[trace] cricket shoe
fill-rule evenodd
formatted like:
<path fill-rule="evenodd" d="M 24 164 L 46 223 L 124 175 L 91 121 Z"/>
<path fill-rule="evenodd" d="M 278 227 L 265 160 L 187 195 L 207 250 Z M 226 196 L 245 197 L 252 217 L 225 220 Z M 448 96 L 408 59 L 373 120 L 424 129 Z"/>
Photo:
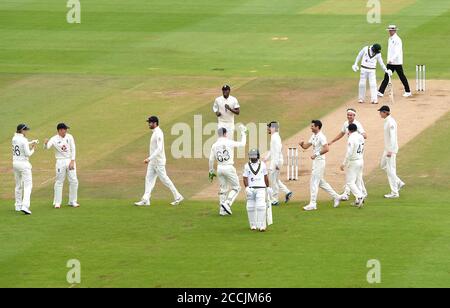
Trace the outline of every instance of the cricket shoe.
<path fill-rule="evenodd" d="M 412 93 L 410 92 L 405 92 L 403 95 L 403 97 L 408 98 L 408 97 L 412 97 Z"/>
<path fill-rule="evenodd" d="M 359 208 L 360 210 L 364 205 L 365 201 L 364 197 L 360 197 L 362 198 L 358 198 L 355 203 L 355 206 Z"/>
<path fill-rule="evenodd" d="M 279 201 L 274 201 L 270 204 L 272 204 L 272 206 L 279 206 Z"/>
<path fill-rule="evenodd" d="M 69 203 L 68 206 L 74 208 L 76 208 L 81 207 L 79 206 L 81 205 L 76 202 L 71 202 L 73 203 Z"/>
<path fill-rule="evenodd" d="M 335 199 L 334 200 L 334 205 L 333 203 L 334 208 L 338 208 L 340 205 L 341 200 L 342 196 L 339 197 Z"/>
<path fill-rule="evenodd" d="M 227 201 L 223 203 L 222 202 L 221 207 L 228 215 L 232 215 L 232 212 L 231 207 L 228 201 Z"/>
<path fill-rule="evenodd" d="M 384 194 L 384 198 L 389 199 L 398 199 L 400 196 L 397 194 L 391 194 L 393 193 L 385 195 Z"/>
<path fill-rule="evenodd" d="M 293 195 L 292 191 L 291 193 L 290 191 L 288 194 L 287 192 L 285 199 L 285 203 L 287 203 L 292 199 Z"/>
<path fill-rule="evenodd" d="M 317 210 L 317 206 L 313 205 L 310 205 L 312 204 L 306 206 L 302 209 L 305 211 L 313 211 Z"/>
<path fill-rule="evenodd" d="M 378 101 L 374 101 L 370 103 L 373 104 L 375 105 L 378 104 Z"/>
<path fill-rule="evenodd" d="M 349 201 L 350 198 L 349 195 L 343 194 L 341 197 L 341 201 Z"/>
<path fill-rule="evenodd" d="M 22 211 L 20 212 L 22 212 L 26 215 L 32 215 L 32 212 L 29 210 L 24 208 L 20 210 Z"/>
<path fill-rule="evenodd" d="M 54 207 L 56 209 L 60 209 L 61 207 L 61 205 L 59 204 L 55 204 Z"/>
<path fill-rule="evenodd" d="M 266 228 L 261 228 L 260 227 L 259 232 L 266 232 Z"/>
<path fill-rule="evenodd" d="M 384 97 L 384 94 L 380 92 L 378 92 L 377 95 L 379 97 Z"/>
<path fill-rule="evenodd" d="M 398 188 L 399 192 L 403 187 L 405 187 L 406 184 L 404 182 L 400 182 L 399 184 L 398 182 Z"/>
<path fill-rule="evenodd" d="M 183 196 L 179 196 L 175 201 L 170 204 L 173 206 L 177 206 L 181 204 L 181 203 L 184 199 L 184 198 Z"/>
<path fill-rule="evenodd" d="M 17 212 L 21 212 L 21 207 L 23 206 L 15 206 L 15 211 Z"/>
<path fill-rule="evenodd" d="M 256 226 L 252 226 L 251 229 L 251 231 L 257 231 L 257 227 Z"/>
<path fill-rule="evenodd" d="M 142 200 L 138 202 L 135 202 L 134 205 L 136 206 L 150 206 L 150 201 L 148 200 Z"/>
<path fill-rule="evenodd" d="M 358 100 L 359 105 L 360 104 L 364 104 L 364 101 L 362 100 Z"/>

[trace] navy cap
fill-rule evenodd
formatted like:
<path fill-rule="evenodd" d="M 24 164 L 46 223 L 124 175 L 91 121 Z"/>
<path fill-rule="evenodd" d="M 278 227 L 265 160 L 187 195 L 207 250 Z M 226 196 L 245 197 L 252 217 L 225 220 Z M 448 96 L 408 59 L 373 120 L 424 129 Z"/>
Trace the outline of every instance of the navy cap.
<path fill-rule="evenodd" d="M 231 90 L 231 87 L 229 85 L 225 85 L 222 87 L 222 91 L 229 90 Z"/>
<path fill-rule="evenodd" d="M 158 117 L 154 116 L 150 116 L 147 120 L 148 123 L 155 123 L 159 124 L 159 120 Z"/>
<path fill-rule="evenodd" d="M 57 130 L 64 129 L 68 129 L 71 127 L 69 127 L 64 123 L 59 123 L 57 126 Z"/>
<path fill-rule="evenodd" d="M 26 131 L 31 129 L 25 124 L 19 124 L 17 127 L 17 131 L 21 131 L 25 130 Z"/>
<path fill-rule="evenodd" d="M 383 106 L 377 111 L 382 112 L 391 112 L 390 107 L 385 105 L 386 106 Z"/>

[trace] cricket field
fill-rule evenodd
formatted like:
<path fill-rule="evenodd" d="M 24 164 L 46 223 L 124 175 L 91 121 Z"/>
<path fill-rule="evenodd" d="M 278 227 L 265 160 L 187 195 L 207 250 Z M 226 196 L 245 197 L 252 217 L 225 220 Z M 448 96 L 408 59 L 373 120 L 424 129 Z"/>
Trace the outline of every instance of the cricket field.
<path fill-rule="evenodd" d="M 379 168 L 366 175 L 369 197 L 365 208 L 359 211 L 347 204 L 336 210 L 324 198 L 315 213 L 303 213 L 300 208 L 308 202 L 309 195 L 296 195 L 292 203 L 274 209 L 275 224 L 265 233 L 249 232 L 244 200 L 235 203 L 232 217 L 219 217 L 216 196 L 207 201 L 194 197 L 210 187 L 207 158 L 173 158 L 170 147 L 179 137 L 172 129 L 181 123 L 193 128 L 195 116 L 201 116 L 203 125 L 217 121 L 211 107 L 223 84 L 230 84 L 241 105 L 239 121 L 245 124 L 280 120 L 284 138 L 289 138 L 308 126 L 312 118 L 322 118 L 356 97 L 358 77 L 350 68 L 362 46 L 380 42 L 384 58 L 387 47 L 386 25 L 397 24 L 404 42 L 406 73 L 414 89 L 415 64 L 426 63 L 430 86 L 435 81 L 446 86 L 436 99 L 447 99 L 450 94 L 450 51 L 444 43 L 450 41 L 450 2 L 446 0 L 408 0 L 382 1 L 382 23 L 368 23 L 366 1 L 330 0 L 191 0 L 81 0 L 81 23 L 68 23 L 66 0 L 5 0 L 0 5 L 0 287 L 410 287 L 450 287 L 450 146 L 450 112 L 445 112 L 401 148 L 398 160 L 398 171 L 407 184 L 398 201 L 382 199 L 388 188 L 386 176 Z M 54 166 L 53 153 L 39 148 L 32 158 L 33 176 L 32 217 L 14 213 L 14 182 L 11 160 L 11 139 L 17 125 L 23 122 L 31 126 L 30 139 L 42 139 L 53 136 L 57 122 L 68 123 L 77 143 L 77 162 L 80 184 L 80 208 L 52 209 Z M 187 200 L 179 207 L 171 207 L 171 193 L 158 182 L 150 209 L 132 207 L 142 196 L 150 133 L 145 121 L 149 115 L 158 115 L 166 135 L 167 172 Z M 81 267 L 81 283 L 73 284 L 66 279 L 68 260 L 79 260 Z M 381 282 L 370 284 L 370 275 L 372 259 L 380 265 Z M 409 109 L 406 101 L 398 101 L 395 112 Z M 428 106 L 418 118 L 437 111 Z M 240 159 L 235 162 L 239 173 L 246 160 Z M 344 153 L 329 153 L 342 159 Z M 378 83 L 384 72 L 378 70 Z M 415 130 L 404 126 L 399 130 Z"/>

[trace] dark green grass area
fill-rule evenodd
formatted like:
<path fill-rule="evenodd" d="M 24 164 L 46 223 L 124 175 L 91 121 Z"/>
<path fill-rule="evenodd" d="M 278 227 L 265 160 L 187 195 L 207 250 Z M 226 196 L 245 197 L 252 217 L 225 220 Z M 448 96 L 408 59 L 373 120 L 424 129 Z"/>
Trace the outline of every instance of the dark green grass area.
<path fill-rule="evenodd" d="M 429 78 L 449 78 L 449 51 L 441 44 L 449 40 L 449 2 L 445 0 L 416 1 L 410 6 L 397 12 L 383 14 L 381 24 L 369 24 L 366 19 L 367 10 L 363 7 L 360 12 L 352 14 L 304 14 L 305 10 L 323 2 L 316 0 L 301 1 L 287 0 L 274 2 L 269 0 L 221 1 L 198 0 L 190 1 L 137 0 L 133 1 L 105 0 L 90 1 L 82 3 L 82 22 L 78 25 L 67 24 L 65 4 L 58 0 L 47 0 L 41 1 L 28 0 L 0 3 L 0 72 L 29 73 L 76 73 L 160 75 L 221 76 L 281 76 L 348 77 L 353 76 L 351 66 L 358 52 L 363 46 L 377 42 L 381 43 L 385 53 L 387 48 L 386 24 L 393 23 L 400 25 L 405 45 L 406 71 L 412 75 L 415 63 L 424 62 L 429 65 Z M 277 37 L 288 37 L 286 41 L 272 39 Z"/>
<path fill-rule="evenodd" d="M 0 286 L 5 287 L 70 287 L 66 280 L 66 264 L 69 259 L 79 259 L 82 269 L 82 287 L 357 287 L 374 287 L 366 282 L 367 260 L 380 260 L 382 268 L 382 283 L 375 287 L 449 287 L 450 259 L 449 236 L 450 215 L 448 182 L 450 149 L 441 145 L 448 131 L 449 113 L 433 127 L 411 142 L 399 155 L 399 172 L 408 183 L 399 200 L 385 200 L 381 197 L 387 188 L 384 175 L 380 173 L 369 181 L 369 199 L 365 208 L 359 211 L 345 204 L 339 209 L 332 209 L 331 203 L 321 203 L 319 211 L 312 213 L 301 213 L 299 203 L 274 209 L 275 225 L 265 234 L 248 231 L 244 203 L 235 204 L 233 217 L 220 218 L 215 204 L 204 202 L 187 202 L 179 208 L 171 208 L 166 201 L 155 201 L 151 208 L 134 208 L 131 204 L 133 200 L 83 200 L 83 208 L 54 210 L 48 204 L 41 201 L 34 202 L 34 216 L 28 217 L 13 213 L 11 203 L 2 200 L 0 210 L 0 239 L 2 246 L 0 253 Z"/>

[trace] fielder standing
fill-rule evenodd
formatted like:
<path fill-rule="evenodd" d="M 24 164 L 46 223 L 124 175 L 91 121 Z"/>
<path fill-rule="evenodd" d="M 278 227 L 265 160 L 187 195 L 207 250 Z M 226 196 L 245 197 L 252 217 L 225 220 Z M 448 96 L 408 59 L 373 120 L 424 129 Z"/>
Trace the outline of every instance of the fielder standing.
<path fill-rule="evenodd" d="M 220 189 L 219 193 L 220 213 L 221 216 L 232 215 L 231 208 L 241 189 L 238 176 L 234 167 L 234 148 L 245 147 L 247 139 L 246 133 L 247 129 L 243 126 L 241 126 L 241 132 L 242 138 L 240 142 L 233 141 L 228 138 L 226 128 L 218 128 L 218 134 L 219 138 L 213 145 L 211 149 L 209 161 L 209 177 L 211 182 L 216 175 L 214 168 L 215 161 L 217 161 L 217 176 L 219 181 Z"/>
<path fill-rule="evenodd" d="M 271 186 L 273 192 L 272 199 L 272 205 L 275 206 L 279 205 L 279 190 L 283 191 L 285 194 L 285 203 L 288 203 L 291 199 L 293 194 L 287 187 L 280 179 L 280 173 L 284 163 L 283 158 L 283 152 L 282 141 L 279 132 L 279 123 L 275 121 L 268 123 L 268 133 L 271 135 L 270 150 L 264 160 L 266 162 L 270 160 L 269 175 Z"/>
<path fill-rule="evenodd" d="M 309 205 L 304 207 L 304 211 L 312 211 L 317 210 L 317 200 L 319 187 L 321 188 L 331 195 L 334 200 L 334 206 L 335 208 L 339 206 L 341 200 L 341 196 L 337 194 L 335 190 L 325 181 L 324 177 L 326 165 L 325 154 L 329 152 L 329 146 L 325 135 L 321 132 L 322 126 L 322 122 L 318 120 L 313 120 L 311 126 L 313 134 L 308 143 L 301 141 L 299 145 L 306 150 L 313 146 L 313 155 L 310 157 L 313 161 L 312 171 L 310 185 L 310 189 L 311 197 Z"/>
<path fill-rule="evenodd" d="M 403 68 L 403 44 L 401 38 L 397 35 L 398 28 L 394 25 L 390 25 L 387 30 L 389 31 L 390 38 L 388 44 L 388 53 L 387 57 L 388 63 L 387 68 L 391 71 L 397 73 L 404 86 L 405 90 L 404 97 L 411 97 L 412 95 L 407 77 L 405 76 Z M 383 97 L 387 86 L 389 82 L 390 75 L 386 74 L 382 83 L 379 89 L 378 96 Z"/>
<path fill-rule="evenodd" d="M 367 139 L 367 134 L 363 126 L 356 118 L 357 114 L 355 109 L 349 108 L 347 111 L 347 119 L 344 123 L 340 133 L 329 143 L 330 146 L 341 139 L 345 136 L 349 136 L 349 130 L 348 128 L 350 124 L 355 124 L 357 127 L 357 132 L 362 135 L 364 139 Z M 357 184 L 359 188 L 367 198 L 367 192 L 362 176 L 361 177 Z M 350 196 L 350 188 L 346 184 L 344 192 L 341 199 L 343 201 L 348 201 Z"/>
<path fill-rule="evenodd" d="M 346 155 L 343 163 L 340 170 L 344 171 L 347 167 L 346 176 L 346 185 L 354 195 L 356 199 L 355 205 L 358 207 L 362 207 L 364 202 L 365 197 L 365 193 L 361 190 L 358 184 L 362 182 L 363 171 L 364 167 L 364 152 L 365 140 L 363 136 L 358 132 L 358 128 L 356 124 L 351 124 L 348 126 L 349 134 L 348 143 Z"/>
<path fill-rule="evenodd" d="M 135 203 L 136 206 L 150 206 L 151 202 L 151 195 L 156 183 L 156 179 L 159 178 L 163 184 L 171 190 L 174 200 L 171 205 L 175 206 L 180 204 L 184 199 L 182 195 L 178 191 L 166 173 L 166 159 L 164 143 L 164 134 L 159 125 L 159 120 L 156 116 L 152 116 L 147 119 L 149 127 L 153 132 L 151 137 L 150 146 L 150 156 L 143 162 L 148 165 L 145 183 L 145 192 L 141 200 L 141 201 Z"/>
<path fill-rule="evenodd" d="M 271 189 L 269 186 L 269 182 L 268 171 L 265 163 L 260 161 L 260 152 L 256 148 L 249 151 L 249 162 L 244 166 L 243 179 L 244 185 L 246 189 L 247 203 L 247 211 L 251 230 L 256 231 L 265 232 L 267 228 L 267 217 L 268 211 L 266 197 L 272 195 Z"/>
<path fill-rule="evenodd" d="M 370 89 L 371 95 L 371 104 L 377 104 L 378 102 L 377 90 L 376 71 L 377 62 L 378 62 L 388 77 L 392 75 L 392 71 L 388 70 L 388 69 L 384 63 L 381 54 L 381 47 L 378 43 L 371 46 L 367 46 L 362 49 L 358 55 L 352 68 L 356 73 L 359 69 L 358 65 L 361 60 L 361 67 L 359 89 L 359 103 L 364 103 L 365 99 L 367 79 L 369 80 Z"/>
<path fill-rule="evenodd" d="M 391 193 L 385 195 L 384 197 L 390 199 L 394 199 L 399 198 L 399 192 L 406 184 L 397 176 L 396 165 L 396 158 L 399 148 L 398 143 L 397 128 L 398 130 L 397 124 L 395 120 L 391 115 L 391 111 L 389 106 L 384 106 L 379 109 L 380 115 L 384 120 L 384 141 L 385 139 L 384 152 L 381 161 L 381 168 L 386 171 L 391 190 Z"/>
<path fill-rule="evenodd" d="M 231 87 L 228 85 L 224 85 L 222 88 L 223 95 L 217 98 L 216 99 L 213 106 L 213 111 L 216 115 L 218 119 L 218 129 L 225 128 L 227 131 L 228 138 L 233 139 L 235 127 L 235 120 L 234 122 L 235 115 L 240 115 L 240 106 L 238 101 L 235 97 L 230 95 L 231 91 Z"/>
<path fill-rule="evenodd" d="M 74 137 L 70 134 L 67 133 L 69 127 L 63 123 L 57 124 L 57 134 L 49 140 L 45 139 L 44 148 L 48 150 L 54 148 L 56 163 L 56 175 L 54 189 L 54 200 L 53 204 L 55 209 L 61 208 L 62 200 L 63 188 L 66 177 L 68 178 L 69 184 L 69 206 L 76 208 L 80 206 L 77 201 L 78 197 L 78 181 L 76 169 L 76 149 Z"/>
<path fill-rule="evenodd" d="M 31 215 L 30 207 L 33 182 L 32 181 L 32 166 L 29 161 L 30 157 L 34 154 L 36 146 L 39 142 L 37 140 L 29 142 L 26 136 L 30 128 L 25 124 L 19 124 L 12 140 L 13 167 L 15 178 L 15 209 L 18 213 L 20 211 L 27 215 Z"/>

